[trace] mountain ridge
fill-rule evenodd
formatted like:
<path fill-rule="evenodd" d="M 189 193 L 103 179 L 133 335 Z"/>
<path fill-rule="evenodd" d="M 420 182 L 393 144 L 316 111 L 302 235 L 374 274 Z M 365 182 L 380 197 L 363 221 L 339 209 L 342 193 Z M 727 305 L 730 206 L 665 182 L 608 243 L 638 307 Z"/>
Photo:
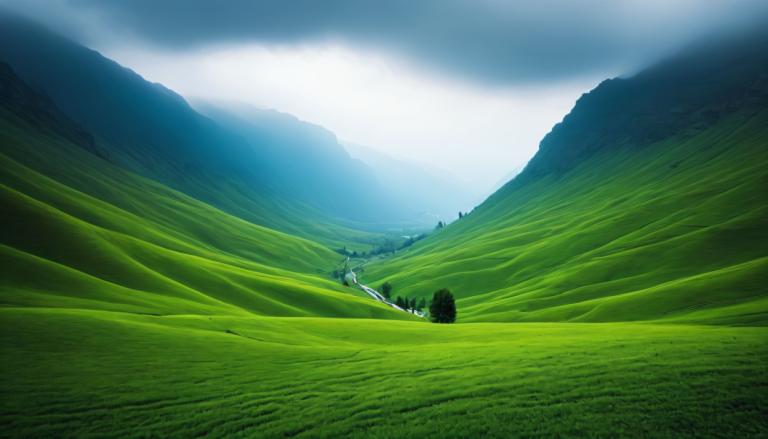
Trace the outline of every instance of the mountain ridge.
<path fill-rule="evenodd" d="M 323 155 L 291 164 L 291 166 L 318 167 L 335 180 L 327 182 L 320 178 L 305 184 L 299 178 L 290 182 L 295 189 L 287 190 L 286 178 L 275 178 L 260 144 L 251 144 L 241 135 L 225 128 L 194 110 L 183 97 L 161 85 L 145 81 L 141 76 L 92 50 L 50 32 L 32 23 L 5 13 L 0 13 L 0 59 L 9 64 L 26 83 L 48 96 L 64 113 L 92 135 L 99 150 L 115 164 L 157 181 L 246 220 L 271 228 L 319 240 L 334 248 L 347 244 L 369 248 L 380 236 L 380 222 L 393 223 L 400 219 L 391 217 L 379 220 L 389 212 L 382 208 L 388 198 L 370 196 L 378 192 L 374 181 L 365 178 L 347 156 L 344 166 L 329 167 L 339 162 L 327 150 L 317 149 Z M 322 197 L 298 196 L 313 191 L 317 185 L 326 194 Z M 333 135 L 329 133 L 325 138 L 308 140 L 335 143 Z M 311 150 L 311 144 L 302 147 Z"/>
<path fill-rule="evenodd" d="M 329 277 L 342 256 L 315 242 L 253 224 L 122 168 L 62 136 L 54 122 L 70 128 L 72 122 L 49 100 L 24 84 L 9 68 L 0 65 L 0 95 L 11 89 L 18 98 L 0 104 L 0 163 L 1 228 L 0 233 L 0 301 L 7 307 L 73 308 L 162 315 L 202 314 L 363 317 L 405 318 L 403 313 L 397 313 L 339 285 Z M 45 114 L 46 130 L 25 118 L 30 114 Z"/>
<path fill-rule="evenodd" d="M 522 173 L 501 188 L 467 216 L 417 244 L 394 259 L 375 262 L 366 269 L 367 282 L 389 282 L 403 294 L 426 297 L 439 288 L 451 288 L 458 299 L 460 321 L 590 321 L 665 320 L 764 325 L 768 321 L 764 285 L 768 279 L 765 199 L 768 127 L 768 58 L 768 46 L 753 44 L 737 52 L 716 50 L 700 64 L 689 59 L 702 59 L 700 53 L 662 63 L 631 78 L 606 81 L 578 101 L 571 113 L 544 138 L 541 148 Z M 684 109 L 676 118 L 668 116 L 678 108 Z"/>

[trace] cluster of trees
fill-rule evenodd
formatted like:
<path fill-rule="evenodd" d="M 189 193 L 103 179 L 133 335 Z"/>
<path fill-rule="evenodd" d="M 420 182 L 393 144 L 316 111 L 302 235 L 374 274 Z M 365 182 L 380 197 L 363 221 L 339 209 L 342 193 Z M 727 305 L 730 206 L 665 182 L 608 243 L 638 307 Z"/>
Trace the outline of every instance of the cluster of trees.
<path fill-rule="evenodd" d="M 416 298 L 403 297 L 398 295 L 394 300 L 394 304 L 403 309 L 411 311 L 423 311 L 426 306 L 426 300 L 423 298 L 417 301 Z M 380 292 L 387 300 L 392 300 L 392 284 L 388 281 L 381 285 Z"/>
<path fill-rule="evenodd" d="M 424 233 L 414 236 L 409 236 L 403 243 L 399 248 L 398 250 L 401 250 L 406 248 L 412 245 L 418 241 L 423 239 L 429 236 L 425 233 Z"/>
<path fill-rule="evenodd" d="M 351 256 L 352 254 L 346 247 L 345 245 L 344 247 L 336 249 L 334 251 L 344 256 Z"/>
<path fill-rule="evenodd" d="M 426 232 L 415 236 L 410 236 L 403 241 L 403 243 L 398 246 L 396 241 L 389 239 L 387 239 L 379 245 L 368 251 L 350 251 L 345 247 L 335 249 L 336 252 L 342 255 L 352 258 L 362 258 L 380 255 L 383 254 L 393 254 L 397 251 L 402 250 L 412 245 L 416 242 L 427 237 Z"/>
<path fill-rule="evenodd" d="M 412 245 L 418 241 L 427 237 L 427 233 L 423 233 L 415 236 L 410 236 L 404 240 L 400 246 L 396 246 L 395 242 L 391 240 L 386 240 L 382 245 L 378 246 L 367 253 L 367 255 L 376 255 L 389 253 L 393 254 L 397 251 L 402 250 Z M 366 252 L 361 254 L 365 256 Z"/>
<path fill-rule="evenodd" d="M 468 216 L 471 212 L 465 212 L 459 211 L 458 214 L 458 219 L 461 219 Z M 437 230 L 444 228 L 447 224 L 446 222 L 440 221 L 439 221 L 435 228 Z"/>
<path fill-rule="evenodd" d="M 431 320 L 436 323 L 454 323 L 457 314 L 456 310 L 455 299 L 450 290 L 444 288 L 435 292 L 429 306 L 429 315 Z M 423 297 L 418 302 L 416 298 L 403 297 L 398 295 L 394 301 L 395 305 L 405 310 L 422 312 L 426 306 L 426 301 Z M 381 294 L 386 298 L 390 300 L 392 295 L 392 287 L 391 283 L 387 281 L 380 288 Z"/>
<path fill-rule="evenodd" d="M 422 297 L 418 302 L 416 298 L 412 298 L 397 296 L 394 303 L 399 307 L 405 310 L 410 311 L 417 311 L 422 312 L 426 306 L 426 300 Z"/>
<path fill-rule="evenodd" d="M 397 249 L 396 243 L 390 239 L 386 239 L 383 243 L 369 251 L 367 254 L 372 256 L 389 253 L 394 253 Z M 362 255 L 366 255 L 365 251 Z"/>
<path fill-rule="evenodd" d="M 335 249 L 336 252 L 344 256 L 346 256 L 352 258 L 364 257 L 368 254 L 367 253 L 362 251 L 360 253 L 356 250 L 350 251 L 345 247 L 341 248 Z"/>

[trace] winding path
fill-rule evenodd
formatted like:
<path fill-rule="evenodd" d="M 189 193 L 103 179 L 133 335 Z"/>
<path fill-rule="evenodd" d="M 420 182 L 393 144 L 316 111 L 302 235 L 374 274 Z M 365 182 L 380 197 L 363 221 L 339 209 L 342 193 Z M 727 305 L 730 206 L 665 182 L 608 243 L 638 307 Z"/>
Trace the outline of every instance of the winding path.
<path fill-rule="evenodd" d="M 362 284 L 358 282 L 356 274 L 354 271 L 350 270 L 346 277 L 355 285 L 361 289 L 374 299 L 400 311 L 410 313 L 422 318 L 426 315 L 422 312 L 416 311 L 417 310 L 410 311 L 402 308 L 391 302 L 387 300 L 384 296 L 374 289 Z"/>

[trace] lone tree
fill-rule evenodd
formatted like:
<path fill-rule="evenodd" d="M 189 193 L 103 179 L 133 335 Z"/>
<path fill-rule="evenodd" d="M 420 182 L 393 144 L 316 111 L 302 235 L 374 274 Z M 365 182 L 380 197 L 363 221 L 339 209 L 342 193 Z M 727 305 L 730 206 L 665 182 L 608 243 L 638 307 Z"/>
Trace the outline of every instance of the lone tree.
<path fill-rule="evenodd" d="M 388 299 L 392 298 L 391 297 L 392 285 L 387 280 L 381 287 L 381 292 L 384 297 Z"/>
<path fill-rule="evenodd" d="M 451 292 L 447 289 L 443 288 L 435 292 L 429 308 L 430 316 L 431 320 L 436 323 L 453 323 L 456 318 L 456 311 L 455 300 Z"/>

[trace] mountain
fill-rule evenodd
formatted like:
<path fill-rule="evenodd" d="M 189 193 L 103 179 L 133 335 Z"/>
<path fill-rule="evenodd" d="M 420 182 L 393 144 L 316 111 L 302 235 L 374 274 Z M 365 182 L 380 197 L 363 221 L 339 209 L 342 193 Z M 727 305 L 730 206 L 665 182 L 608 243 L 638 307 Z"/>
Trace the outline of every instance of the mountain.
<path fill-rule="evenodd" d="M 477 194 L 470 193 L 460 179 L 448 171 L 394 158 L 377 150 L 361 145 L 350 143 L 344 143 L 351 156 L 367 164 L 380 183 L 392 194 L 397 194 L 399 203 L 405 206 L 404 210 L 411 212 L 431 227 L 439 221 L 452 219 L 457 216 L 458 211 L 468 211 L 481 201 Z"/>
<path fill-rule="evenodd" d="M 581 98 L 572 112 L 542 140 L 539 151 L 526 168 L 526 178 L 569 170 L 578 162 L 606 149 L 627 146 L 643 147 L 677 135 L 693 134 L 714 125 L 724 117 L 740 110 L 749 111 L 763 108 L 765 97 L 765 75 L 768 41 L 768 34 L 763 31 L 758 34 L 740 35 L 715 43 L 700 43 L 677 55 L 628 79 L 617 78 L 604 81 L 597 89 Z"/>
<path fill-rule="evenodd" d="M 250 144 L 259 147 L 254 149 L 264 176 L 282 196 L 300 200 L 304 203 L 322 208 L 329 212 L 341 213 L 342 217 L 356 219 L 359 227 L 389 224 L 396 222 L 407 222 L 415 216 L 407 206 L 398 199 L 399 194 L 383 188 L 372 169 L 361 161 L 353 159 L 339 142 L 334 134 L 323 127 L 302 121 L 291 115 L 273 110 L 260 109 L 247 104 L 227 102 L 211 102 L 198 100 L 193 102 L 194 107 L 202 114 L 208 117 L 227 130 L 238 135 Z"/>
<path fill-rule="evenodd" d="M 427 297 L 438 288 L 447 287 L 457 296 L 460 321 L 605 321 L 660 320 L 736 324 L 765 324 L 768 320 L 768 227 L 768 38 L 752 36 L 749 40 L 734 39 L 719 44 L 694 47 L 631 77 L 607 80 L 580 98 L 570 113 L 543 139 L 538 152 L 521 174 L 501 188 L 471 214 L 416 245 L 397 258 L 367 266 L 366 278 L 378 282 L 391 281 L 396 293 Z"/>
<path fill-rule="evenodd" d="M 249 223 L 172 189 L 112 164 L 94 145 L 93 137 L 58 109 L 53 102 L 24 83 L 7 64 L 0 64 L 0 163 L 0 192 L 2 211 L 0 233 L 0 299 L 5 307 L 71 308 L 160 315 L 199 314 L 315 316 L 404 316 L 337 285 L 329 276 L 342 257 L 317 243 Z M 105 142 L 98 145 L 112 151 Z"/>
<path fill-rule="evenodd" d="M 376 228 L 369 223 L 392 220 L 397 209 L 383 209 L 391 202 L 382 198 L 376 181 L 347 156 L 330 132 L 286 117 L 269 116 L 241 131 L 233 119 L 224 120 L 226 127 L 195 111 L 183 98 L 159 84 L 148 83 L 142 77 L 93 51 L 8 13 L 0 13 L 0 60 L 8 63 L 22 80 L 51 99 L 65 114 L 93 136 L 95 147 L 113 164 L 159 182 L 247 221 L 339 247 L 348 243 L 369 244 L 377 235 L 360 232 L 361 228 Z"/>

